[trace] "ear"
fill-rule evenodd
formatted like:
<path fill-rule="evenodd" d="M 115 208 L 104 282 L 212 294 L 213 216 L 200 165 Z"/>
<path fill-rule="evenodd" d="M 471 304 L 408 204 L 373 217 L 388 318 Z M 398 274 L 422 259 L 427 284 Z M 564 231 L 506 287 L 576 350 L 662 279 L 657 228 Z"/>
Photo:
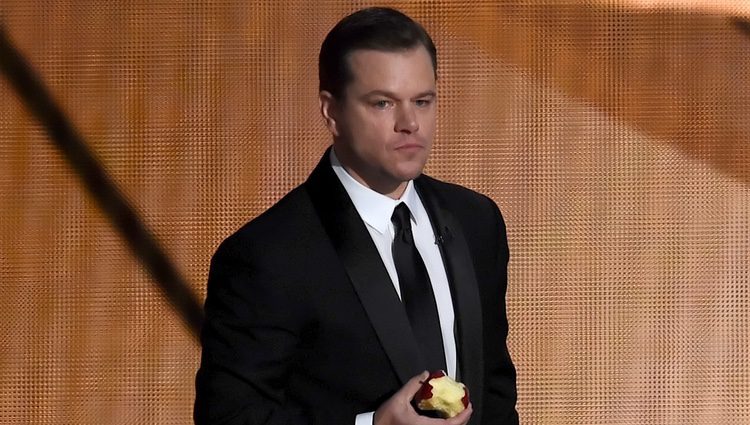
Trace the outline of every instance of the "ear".
<path fill-rule="evenodd" d="M 323 89 L 319 94 L 319 101 L 320 111 L 326 126 L 331 134 L 335 137 L 339 137 L 339 130 L 337 122 L 338 108 L 337 101 L 331 93 Z"/>

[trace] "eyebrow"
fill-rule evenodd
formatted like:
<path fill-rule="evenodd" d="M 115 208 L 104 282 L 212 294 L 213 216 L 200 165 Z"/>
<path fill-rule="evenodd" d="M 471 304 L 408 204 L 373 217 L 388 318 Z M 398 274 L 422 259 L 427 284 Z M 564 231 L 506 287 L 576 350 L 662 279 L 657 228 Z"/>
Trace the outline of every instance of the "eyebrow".
<path fill-rule="evenodd" d="M 383 96 L 395 99 L 399 97 L 396 94 L 385 90 L 380 90 L 376 89 L 371 91 L 364 94 L 363 97 L 379 96 Z M 412 97 L 415 98 L 432 97 L 436 97 L 436 91 L 432 90 L 428 90 L 417 94 L 419 95 Z"/>

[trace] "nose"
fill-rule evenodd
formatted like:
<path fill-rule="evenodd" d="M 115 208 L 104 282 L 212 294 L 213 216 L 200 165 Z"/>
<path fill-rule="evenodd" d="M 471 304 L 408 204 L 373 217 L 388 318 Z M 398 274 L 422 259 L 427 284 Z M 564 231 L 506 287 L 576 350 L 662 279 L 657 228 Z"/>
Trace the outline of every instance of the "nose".
<path fill-rule="evenodd" d="M 400 105 L 397 109 L 397 115 L 396 117 L 394 131 L 401 133 L 405 133 L 410 134 L 419 130 L 419 126 L 416 114 L 413 107 L 410 105 Z"/>

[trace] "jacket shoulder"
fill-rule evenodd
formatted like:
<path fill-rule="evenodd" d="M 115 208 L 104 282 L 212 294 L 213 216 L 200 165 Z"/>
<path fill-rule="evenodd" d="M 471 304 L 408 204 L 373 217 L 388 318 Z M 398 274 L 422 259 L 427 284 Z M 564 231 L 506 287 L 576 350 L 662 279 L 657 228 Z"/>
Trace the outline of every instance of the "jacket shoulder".
<path fill-rule="evenodd" d="M 317 220 L 317 216 L 314 212 L 309 196 L 302 186 L 298 186 L 288 193 L 273 205 L 262 213 L 248 221 L 233 233 L 224 239 L 217 249 L 217 254 L 235 254 L 245 256 L 241 253 L 249 253 L 259 249 L 271 249 L 276 246 L 289 246 L 302 235 L 308 232 L 311 227 Z"/>
<path fill-rule="evenodd" d="M 458 207 L 459 211 L 473 207 L 482 208 L 489 208 L 500 211 L 493 199 L 479 192 L 457 184 L 444 181 L 425 175 L 421 175 L 418 180 L 418 184 L 422 185 L 427 188 L 442 202 L 449 207 Z"/>

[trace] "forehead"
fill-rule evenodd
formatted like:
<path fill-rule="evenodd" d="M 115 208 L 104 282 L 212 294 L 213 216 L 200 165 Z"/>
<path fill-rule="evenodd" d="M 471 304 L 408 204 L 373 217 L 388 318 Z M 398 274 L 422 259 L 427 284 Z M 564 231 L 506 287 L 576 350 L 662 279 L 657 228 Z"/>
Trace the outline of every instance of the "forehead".
<path fill-rule="evenodd" d="M 397 92 L 409 91 L 414 90 L 419 91 L 434 90 L 435 84 L 435 73 L 430 55 L 422 45 L 413 48 L 394 51 L 384 51 L 365 49 L 356 50 L 350 53 L 347 59 L 352 78 L 348 85 L 347 91 L 379 90 Z"/>

